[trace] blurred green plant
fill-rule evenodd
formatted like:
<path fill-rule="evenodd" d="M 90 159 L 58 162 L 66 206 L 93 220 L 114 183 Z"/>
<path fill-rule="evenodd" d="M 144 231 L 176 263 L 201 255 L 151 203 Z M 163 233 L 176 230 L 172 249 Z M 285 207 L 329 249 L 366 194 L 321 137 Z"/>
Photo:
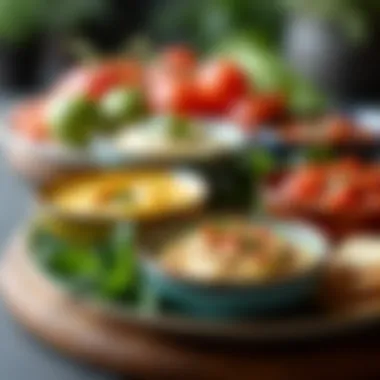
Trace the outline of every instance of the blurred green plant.
<path fill-rule="evenodd" d="M 341 27 L 348 37 L 356 41 L 361 41 L 367 37 L 374 20 L 380 16 L 380 1 L 376 0 L 284 0 L 282 5 L 283 9 L 292 11 L 297 13 L 319 18 L 325 20 Z"/>
<path fill-rule="evenodd" d="M 82 23 L 86 22 L 103 15 L 107 7 L 107 0 L 5 0 L 0 0 L 0 40 L 12 43 L 18 43 L 29 39 L 36 35 L 43 33 L 65 32 L 72 31 Z"/>
<path fill-rule="evenodd" d="M 255 34 L 260 34 L 264 39 L 274 42 L 280 37 L 283 19 L 277 0 L 266 1 L 258 0 L 209 0 L 205 1 L 199 0 L 161 0 L 156 6 L 152 8 L 150 25 L 152 30 L 152 35 L 157 36 L 166 41 L 172 41 L 174 36 L 180 40 L 185 40 L 205 50 L 235 33 L 255 31 Z"/>

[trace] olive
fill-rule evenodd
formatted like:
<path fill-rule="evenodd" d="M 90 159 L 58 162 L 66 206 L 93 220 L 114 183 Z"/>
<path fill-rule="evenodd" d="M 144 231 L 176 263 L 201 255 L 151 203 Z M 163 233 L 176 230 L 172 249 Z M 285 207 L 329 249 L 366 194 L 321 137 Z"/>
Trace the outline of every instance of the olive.
<path fill-rule="evenodd" d="M 54 136 L 60 141 L 70 145 L 84 145 L 89 141 L 94 131 L 97 130 L 99 122 L 99 117 L 96 105 L 95 103 L 81 96 L 71 96 L 54 100 L 48 109 L 48 122 Z"/>

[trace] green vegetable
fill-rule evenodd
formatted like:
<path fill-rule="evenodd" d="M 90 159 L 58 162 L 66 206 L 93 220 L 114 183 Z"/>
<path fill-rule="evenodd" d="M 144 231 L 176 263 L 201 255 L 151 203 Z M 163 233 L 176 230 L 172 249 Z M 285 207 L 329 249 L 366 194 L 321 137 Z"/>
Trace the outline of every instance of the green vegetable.
<path fill-rule="evenodd" d="M 271 152 L 264 149 L 256 149 L 251 152 L 248 158 L 248 163 L 252 173 L 256 179 L 261 179 L 272 171 L 276 168 L 276 161 L 274 156 Z"/>
<path fill-rule="evenodd" d="M 94 253 L 93 246 L 88 244 L 68 243 L 68 241 L 47 231 L 43 226 L 39 225 L 31 232 L 29 239 L 29 245 L 32 253 L 39 264 L 48 275 L 77 293 L 87 293 L 92 291 L 97 285 L 102 263 Z"/>
<path fill-rule="evenodd" d="M 57 99 L 51 104 L 48 110 L 48 122 L 52 130 L 54 136 L 60 141 L 67 144 L 76 146 L 85 144 L 89 141 L 93 134 L 97 129 L 99 122 L 99 117 L 96 106 L 93 102 L 81 96 L 71 96 L 65 98 Z"/>
<path fill-rule="evenodd" d="M 134 253 L 134 243 L 133 245 L 134 233 L 132 227 L 129 225 L 120 224 L 117 227 L 112 237 L 112 264 L 108 270 L 102 286 L 102 291 L 104 295 L 114 297 L 120 295 L 127 290 L 132 290 L 136 282 L 137 274 L 137 270 Z"/>
<path fill-rule="evenodd" d="M 101 240 L 96 239 L 92 242 L 84 243 L 57 235 L 44 225 L 40 222 L 31 230 L 28 242 L 31 253 L 39 265 L 48 276 L 72 291 L 92 297 L 111 301 L 130 300 L 136 297 L 138 281 L 138 271 L 134 256 L 133 232 L 129 225 L 122 225 Z"/>
<path fill-rule="evenodd" d="M 142 117 L 146 112 L 144 101 L 141 91 L 137 89 L 130 89 L 120 88 L 109 92 L 102 100 L 100 105 L 102 114 L 103 114 L 105 119 L 109 121 L 108 126 L 121 126 L 121 124 L 135 121 Z"/>

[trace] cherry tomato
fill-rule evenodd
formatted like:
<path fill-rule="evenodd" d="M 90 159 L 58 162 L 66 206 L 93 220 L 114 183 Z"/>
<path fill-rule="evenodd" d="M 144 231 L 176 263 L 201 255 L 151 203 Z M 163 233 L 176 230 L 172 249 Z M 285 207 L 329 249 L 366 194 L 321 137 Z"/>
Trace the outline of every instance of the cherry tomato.
<path fill-rule="evenodd" d="M 149 106 L 151 110 L 159 114 L 168 113 L 173 113 L 183 115 L 193 114 L 197 108 L 197 102 L 196 89 L 192 81 L 184 78 L 180 79 L 166 78 L 168 79 L 162 78 L 160 80 L 156 80 L 147 90 L 147 97 Z"/>
<path fill-rule="evenodd" d="M 45 102 L 42 100 L 37 100 L 26 103 L 18 107 L 15 111 L 12 116 L 12 124 L 16 131 L 25 137 L 31 140 L 36 141 L 43 141 L 49 138 L 49 129 L 45 117 Z"/>
<path fill-rule="evenodd" d="M 201 101 L 204 112 L 212 114 L 226 112 L 232 104 L 247 94 L 248 90 L 248 81 L 243 71 L 235 64 L 231 62 L 219 60 L 207 62 L 202 66 L 200 68 L 196 76 L 197 91 Z"/>
<path fill-rule="evenodd" d="M 179 45 L 181 46 L 172 46 L 165 49 L 163 51 L 159 56 L 157 64 L 162 67 L 164 67 L 169 70 L 179 73 L 183 73 L 192 71 L 196 67 L 197 61 L 196 54 L 192 50 L 185 46 Z"/>
<path fill-rule="evenodd" d="M 324 171 L 319 167 L 309 167 L 303 169 L 299 172 L 289 177 L 285 182 L 283 186 L 283 192 L 286 199 L 292 202 L 302 203 L 309 202 L 313 202 L 317 200 L 321 195 L 325 184 L 325 178 Z"/>
<path fill-rule="evenodd" d="M 322 201 L 323 206 L 330 212 L 337 212 L 349 210 L 358 205 L 358 194 L 357 190 L 353 184 L 349 184 L 333 190 L 326 195 Z"/>
<path fill-rule="evenodd" d="M 261 124 L 279 117 L 285 111 L 285 102 L 283 97 L 278 94 L 268 94 L 266 95 L 255 95 L 241 99 L 233 105 L 230 112 L 231 118 L 239 125 L 248 130 L 257 128 Z"/>
<path fill-rule="evenodd" d="M 129 60 L 113 60 L 98 65 L 78 68 L 70 72 L 60 81 L 58 85 L 52 92 L 55 93 L 69 95 L 81 95 L 86 96 L 92 100 L 98 100 L 110 90 L 116 87 L 135 87 L 141 85 L 143 75 L 141 66 L 137 61 Z"/>
<path fill-rule="evenodd" d="M 142 80 L 142 72 L 141 67 L 138 62 L 129 60 L 120 60 L 118 61 L 112 61 L 93 69 L 86 87 L 86 91 L 91 99 L 96 100 L 100 98 L 106 93 L 113 88 L 126 86 L 127 87 L 136 87 L 140 85 Z"/>

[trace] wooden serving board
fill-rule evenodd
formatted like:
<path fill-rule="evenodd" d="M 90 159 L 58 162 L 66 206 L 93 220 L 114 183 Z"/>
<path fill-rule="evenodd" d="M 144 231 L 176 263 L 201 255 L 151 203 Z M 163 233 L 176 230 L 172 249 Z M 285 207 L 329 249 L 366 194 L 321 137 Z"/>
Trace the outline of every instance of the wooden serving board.
<path fill-rule="evenodd" d="M 371 336 L 352 337 L 345 339 L 298 344 L 264 345 L 231 344 L 226 341 L 212 344 L 191 340 L 182 340 L 123 325 L 109 323 L 90 316 L 82 310 L 79 304 L 55 288 L 29 265 L 26 255 L 17 240 L 5 252 L 1 268 L 0 284 L 3 296 L 15 318 L 29 330 L 40 338 L 66 353 L 89 363 L 143 378 L 220 379 L 257 379 L 261 380 L 304 379 L 341 379 L 380 377 L 380 333 L 371 331 Z"/>

